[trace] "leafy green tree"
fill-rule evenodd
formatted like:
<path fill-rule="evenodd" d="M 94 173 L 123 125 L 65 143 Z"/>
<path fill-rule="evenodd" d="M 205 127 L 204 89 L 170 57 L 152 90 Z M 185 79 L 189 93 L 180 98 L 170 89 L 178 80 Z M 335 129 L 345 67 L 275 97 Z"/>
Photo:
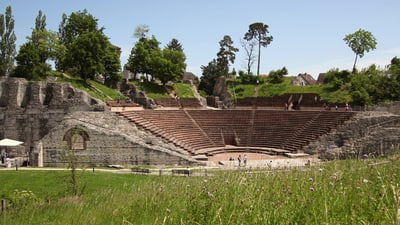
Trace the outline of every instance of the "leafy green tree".
<path fill-rule="evenodd" d="M 397 83 L 396 77 L 392 75 L 391 71 L 390 71 L 393 64 L 390 64 L 387 71 L 378 68 L 376 65 L 372 65 L 368 68 L 360 72 L 361 73 L 368 77 L 368 81 L 370 82 L 370 86 L 367 88 L 368 92 L 371 97 L 371 103 L 374 104 L 385 102 L 395 101 L 399 99 L 399 91 L 400 87 L 398 81 Z"/>
<path fill-rule="evenodd" d="M 41 40 L 39 35 L 37 38 L 34 34 L 39 32 L 41 31 L 45 31 L 46 29 L 46 16 L 41 12 L 43 11 L 39 10 L 38 15 L 36 18 L 35 23 L 35 27 L 32 33 L 32 41 L 35 42 L 39 42 Z"/>
<path fill-rule="evenodd" d="M 261 82 L 260 81 L 259 79 L 258 81 L 258 77 L 251 75 L 253 74 L 248 74 L 245 72 L 241 70 L 238 73 L 240 79 L 240 83 L 243 84 L 257 84 L 257 81 Z"/>
<path fill-rule="evenodd" d="M 325 76 L 324 83 L 326 86 L 325 88 L 329 90 L 329 91 L 333 91 L 341 89 L 344 85 L 350 81 L 350 72 L 346 70 L 339 71 L 339 69 L 332 69 L 328 71 Z"/>
<path fill-rule="evenodd" d="M 167 61 L 169 65 L 167 68 L 169 68 L 167 72 L 163 73 L 165 75 L 160 75 L 162 76 L 171 77 L 167 79 L 165 78 L 159 78 L 162 82 L 162 80 L 175 81 L 181 80 L 186 69 L 186 56 L 184 52 L 184 49 L 182 45 L 177 39 L 173 38 L 167 45 L 163 50 L 163 56 Z"/>
<path fill-rule="evenodd" d="M 59 33 L 61 42 L 65 47 L 65 55 L 58 54 L 58 61 L 56 64 L 58 70 L 64 71 L 68 71 L 79 76 L 86 81 L 86 79 L 92 79 L 101 74 L 107 78 L 118 79 L 120 70 L 120 66 L 115 66 L 120 63 L 119 54 L 117 58 L 115 54 L 120 52 L 112 45 L 109 40 L 103 32 L 104 28 L 98 28 L 98 20 L 85 10 L 71 13 L 69 17 L 64 14 L 59 29 Z"/>
<path fill-rule="evenodd" d="M 152 69 L 154 77 L 161 81 L 164 86 L 167 82 L 171 81 L 175 82 L 180 80 L 184 73 L 186 67 L 185 60 L 185 56 L 183 52 L 177 51 L 172 50 L 168 48 L 162 50 L 162 55 L 158 56 L 154 56 L 153 61 Z"/>
<path fill-rule="evenodd" d="M 29 40 L 21 46 L 18 55 L 16 56 L 17 66 L 13 75 L 19 77 L 23 77 L 29 80 L 33 79 L 37 80 L 41 79 L 45 77 L 47 72 L 51 70 L 51 65 L 47 61 L 55 58 L 56 52 L 58 48 L 58 40 L 57 35 L 53 32 L 47 31 L 46 26 L 46 17 L 40 10 L 36 18 L 35 27 L 32 31 L 32 35 L 26 38 Z"/>
<path fill-rule="evenodd" d="M 109 44 L 107 39 L 102 33 L 94 31 L 96 32 L 87 32 L 82 34 L 78 37 L 73 40 L 69 45 L 67 53 L 67 58 L 69 58 L 74 65 L 70 68 L 78 74 L 80 75 L 83 80 L 90 79 L 95 79 L 96 75 L 105 73 L 105 67 L 103 63 L 103 58 L 105 54 L 105 49 Z"/>
<path fill-rule="evenodd" d="M 75 38 L 79 37 L 83 33 L 99 31 L 102 33 L 105 28 L 98 28 L 98 20 L 86 10 L 71 13 L 69 17 L 65 14 L 62 15 L 62 21 L 59 27 L 59 33 L 62 44 L 67 45 L 71 43 Z"/>
<path fill-rule="evenodd" d="M 266 47 L 272 42 L 273 38 L 273 37 L 268 35 L 269 31 L 268 30 L 269 26 L 265 24 L 260 22 L 255 22 L 257 23 L 250 24 L 249 27 L 248 31 L 245 35 L 244 38 L 246 41 L 250 41 L 254 39 L 257 40 L 258 44 L 258 59 L 257 72 L 257 76 L 259 76 L 260 72 L 260 56 L 261 46 Z"/>
<path fill-rule="evenodd" d="M 234 54 L 239 50 L 233 46 L 233 42 L 229 35 L 225 35 L 221 41 L 219 42 L 220 46 L 220 50 L 217 54 L 217 59 L 213 59 L 207 66 L 201 66 L 202 72 L 201 80 L 199 86 L 199 90 L 203 90 L 207 95 L 212 95 L 213 89 L 216 81 L 218 77 L 223 76 L 227 76 L 229 73 L 229 63 L 234 63 L 236 55 Z"/>
<path fill-rule="evenodd" d="M 389 66 L 388 71 L 388 75 L 392 77 L 397 80 L 398 83 L 400 83 L 400 58 L 396 57 L 394 57 L 393 59 L 392 57 L 391 64 Z"/>
<path fill-rule="evenodd" d="M 5 15 L 0 13 L 0 76 L 9 76 L 14 68 L 14 62 L 16 54 L 16 36 L 14 32 L 14 26 L 15 22 L 12 13 L 12 9 L 10 5 L 6 9 Z"/>
<path fill-rule="evenodd" d="M 149 26 L 144 24 L 142 25 L 140 25 L 136 27 L 134 32 L 133 36 L 139 39 L 146 38 L 148 33 L 150 30 Z"/>
<path fill-rule="evenodd" d="M 206 94 L 211 95 L 212 95 L 214 86 L 217 79 L 219 77 L 222 75 L 220 68 L 216 59 L 214 59 L 210 62 L 209 62 L 207 66 L 201 66 L 202 71 L 202 75 L 200 79 L 199 90 L 203 90 Z"/>
<path fill-rule="evenodd" d="M 131 72 L 136 74 L 140 73 L 146 76 L 146 81 L 149 81 L 149 76 L 153 74 L 152 67 L 154 63 L 154 57 L 159 57 L 162 55 L 161 50 L 159 46 L 160 43 L 153 35 L 151 39 L 145 38 L 140 38 L 131 51 L 126 67 Z"/>
<path fill-rule="evenodd" d="M 283 81 L 283 77 L 288 74 L 288 71 L 286 67 L 281 68 L 283 69 L 274 70 L 270 71 L 269 75 L 270 81 L 270 82 L 275 84 L 282 83 Z"/>
<path fill-rule="evenodd" d="M 392 57 L 391 64 L 389 66 L 389 71 L 393 72 L 397 74 L 399 74 L 400 72 L 400 58 L 396 57 L 394 57 L 393 59 Z"/>
<path fill-rule="evenodd" d="M 108 44 L 103 57 L 103 63 L 105 71 L 105 75 L 104 76 L 105 80 L 105 84 L 109 84 L 109 86 L 115 86 L 118 81 L 122 79 L 122 75 L 120 72 L 121 65 L 120 62 L 120 48 L 111 44 Z"/>
<path fill-rule="evenodd" d="M 233 42 L 230 36 L 229 35 L 225 35 L 221 41 L 219 42 L 220 48 L 219 52 L 217 54 L 217 62 L 219 67 L 222 74 L 223 75 L 227 76 L 229 72 L 229 64 L 231 63 L 233 64 L 235 60 L 236 55 L 235 53 L 239 51 L 238 49 L 233 46 Z"/>
<path fill-rule="evenodd" d="M 173 38 L 167 45 L 166 48 L 170 49 L 171 50 L 183 52 L 184 49 L 183 48 L 182 44 L 180 43 L 179 42 L 177 39 Z"/>
<path fill-rule="evenodd" d="M 33 42 L 27 42 L 20 46 L 20 49 L 18 54 L 16 57 L 17 65 L 12 75 L 12 76 L 25 78 L 29 80 L 30 80 L 34 79 L 39 81 L 40 77 L 44 77 L 44 74 L 51 68 L 45 67 L 48 65 L 39 63 L 41 60 L 36 47 Z"/>
<path fill-rule="evenodd" d="M 391 61 L 391 63 L 388 68 L 387 75 L 392 82 L 393 86 L 391 91 L 393 99 L 400 99 L 400 58 L 396 57 L 394 57 Z"/>
<path fill-rule="evenodd" d="M 343 39 L 346 43 L 352 50 L 355 54 L 355 58 L 353 68 L 353 73 L 356 69 L 356 65 L 358 57 L 361 58 L 364 56 L 365 52 L 368 52 L 372 50 L 376 49 L 377 42 L 376 39 L 371 32 L 361 29 L 359 29 L 359 30 L 353 33 L 346 35 Z"/>
<path fill-rule="evenodd" d="M 352 104 L 363 106 L 364 105 L 369 105 L 372 103 L 372 99 L 369 92 L 374 86 L 370 84 L 372 83 L 370 79 L 366 73 L 362 73 L 354 74 L 354 73 L 350 75 L 350 83 L 347 85 L 349 90 L 348 90 L 350 95 L 352 99 Z"/>
<path fill-rule="evenodd" d="M 183 51 L 182 45 L 174 38 L 162 51 L 159 47 L 160 43 L 153 35 L 151 39 L 144 37 L 140 38 L 131 51 L 126 68 L 134 73 L 139 73 L 143 74 L 147 77 L 146 81 L 156 79 L 160 80 L 164 86 L 169 81 L 178 81 L 182 77 L 186 67 L 186 62 L 185 64 L 186 57 Z"/>
<path fill-rule="evenodd" d="M 360 71 L 356 73 L 351 73 L 348 71 L 344 72 L 347 74 L 347 79 L 342 79 L 343 82 L 342 89 L 347 91 L 350 96 L 352 100 L 352 104 L 359 105 L 371 105 L 380 103 L 385 102 L 390 102 L 398 99 L 399 87 L 398 83 L 390 73 L 390 72 L 380 69 L 374 64 L 367 68 Z M 389 68 L 390 71 L 390 65 Z"/>

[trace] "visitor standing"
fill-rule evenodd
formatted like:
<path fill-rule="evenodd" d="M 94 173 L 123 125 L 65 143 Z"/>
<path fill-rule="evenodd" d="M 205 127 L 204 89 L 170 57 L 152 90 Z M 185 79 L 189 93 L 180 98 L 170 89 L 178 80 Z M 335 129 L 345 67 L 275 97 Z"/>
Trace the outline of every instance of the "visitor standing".
<path fill-rule="evenodd" d="M 240 154 L 237 159 L 238 159 L 238 164 L 240 168 L 241 166 L 241 161 L 242 159 Z"/>
<path fill-rule="evenodd" d="M 246 154 L 244 154 L 243 161 L 244 166 L 248 165 L 247 164 L 247 158 Z"/>
<path fill-rule="evenodd" d="M 1 159 L 1 163 L 4 164 L 6 163 L 7 154 L 5 150 L 3 149 L 1 152 L 1 156 L 0 154 Z"/>

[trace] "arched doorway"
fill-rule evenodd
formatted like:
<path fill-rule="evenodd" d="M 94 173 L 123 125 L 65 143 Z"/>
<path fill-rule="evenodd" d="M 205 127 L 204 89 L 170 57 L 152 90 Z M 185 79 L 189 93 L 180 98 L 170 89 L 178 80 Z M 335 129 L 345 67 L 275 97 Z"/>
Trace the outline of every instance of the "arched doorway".
<path fill-rule="evenodd" d="M 88 135 L 87 132 L 80 128 L 76 127 L 71 129 L 66 132 L 63 138 L 63 141 L 65 141 L 67 145 L 68 149 L 73 150 L 86 150 L 86 142 L 90 140 Z"/>

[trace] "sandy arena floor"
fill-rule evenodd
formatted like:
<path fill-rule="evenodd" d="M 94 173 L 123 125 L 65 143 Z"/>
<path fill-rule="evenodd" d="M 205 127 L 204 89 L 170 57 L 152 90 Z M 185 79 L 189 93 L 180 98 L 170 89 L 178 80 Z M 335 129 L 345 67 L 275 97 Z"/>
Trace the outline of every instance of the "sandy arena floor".
<path fill-rule="evenodd" d="M 208 166 L 217 166 L 223 168 L 255 168 L 275 168 L 296 167 L 300 167 L 308 165 L 318 165 L 321 161 L 317 155 L 312 155 L 290 158 L 290 157 L 275 155 L 271 155 L 252 153 L 246 153 L 247 161 L 245 166 L 243 160 L 244 155 L 240 154 L 242 158 L 240 167 L 239 166 L 238 158 L 239 154 L 222 154 L 209 158 Z M 231 158 L 234 160 L 229 160 Z"/>

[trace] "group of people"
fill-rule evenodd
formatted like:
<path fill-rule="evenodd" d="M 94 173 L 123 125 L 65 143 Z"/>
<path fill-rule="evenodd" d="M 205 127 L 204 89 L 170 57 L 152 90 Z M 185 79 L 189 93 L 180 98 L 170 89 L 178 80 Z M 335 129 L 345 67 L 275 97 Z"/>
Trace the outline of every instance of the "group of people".
<path fill-rule="evenodd" d="M 323 105 L 323 109 L 329 111 L 331 110 L 330 105 L 325 103 Z M 345 105 L 345 111 L 350 111 L 350 106 L 348 102 L 346 102 Z M 339 109 L 339 107 L 336 103 L 335 108 L 336 111 L 340 110 Z"/>

